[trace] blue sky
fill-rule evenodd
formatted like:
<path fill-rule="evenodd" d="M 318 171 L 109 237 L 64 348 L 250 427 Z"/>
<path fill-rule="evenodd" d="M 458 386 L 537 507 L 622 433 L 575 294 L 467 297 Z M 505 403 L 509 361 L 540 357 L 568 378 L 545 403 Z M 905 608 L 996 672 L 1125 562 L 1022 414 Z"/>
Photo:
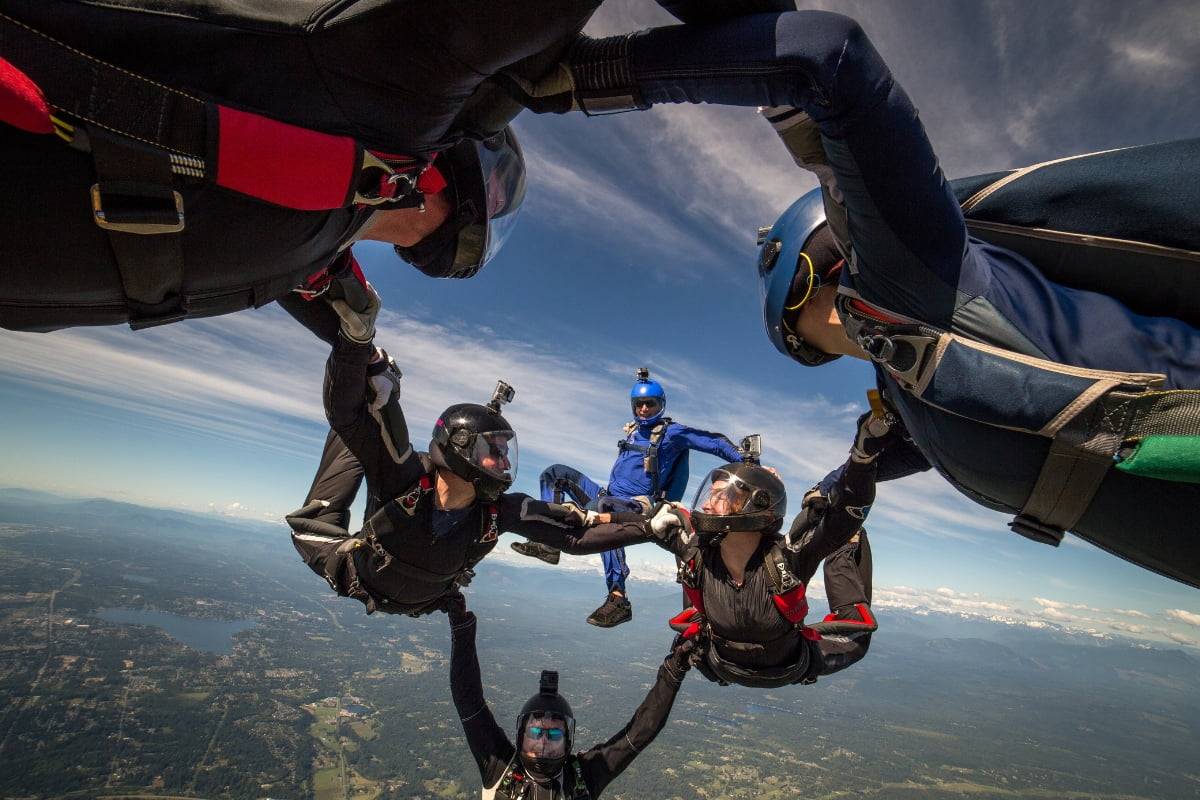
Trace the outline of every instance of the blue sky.
<path fill-rule="evenodd" d="M 510 381 L 519 392 L 509 414 L 522 441 L 519 489 L 533 491 L 541 468 L 560 460 L 603 480 L 614 457 L 633 369 L 646 364 L 668 388 L 670 415 L 684 423 L 729 434 L 764 433 L 767 461 L 779 466 L 796 496 L 844 458 L 871 376 L 868 366 L 844 360 L 822 370 L 803 370 L 775 352 L 763 333 L 754 278 L 754 233 L 815 182 L 797 171 L 767 125 L 748 109 L 673 107 L 598 119 L 522 116 L 517 124 L 529 160 L 530 190 L 524 217 L 502 255 L 473 281 L 436 282 L 398 265 L 385 247 L 361 246 L 358 255 L 387 304 L 378 336 L 405 372 L 403 405 L 419 442 L 444 405 L 487 398 L 497 377 Z M 139 332 L 110 328 L 27 335 L 0 332 L 0 483 L 276 520 L 303 500 L 325 432 L 319 394 L 324 348 L 276 309 Z M 1200 7 L 1192 2 L 1062 3 L 843 2 L 811 5 L 857 16 L 914 99 L 949 176 L 1020 166 L 1067 154 L 1200 135 Z M 877 602 L 903 608 L 936 608 L 1191 644 L 1200 643 L 1200 594 L 1106 555 L 1072 538 L 1056 551 L 1008 533 L 1004 517 L 969 504 L 933 474 L 883 486 L 870 525 L 875 550 Z M 648 0 L 609 1 L 591 24 L 598 36 L 668 21 Z M 644 546 L 630 553 L 636 575 L 662 577 L 671 569 L 666 557 Z M 695 457 L 693 483 L 715 460 Z M 592 560 L 569 560 L 574 568 L 594 570 Z"/>

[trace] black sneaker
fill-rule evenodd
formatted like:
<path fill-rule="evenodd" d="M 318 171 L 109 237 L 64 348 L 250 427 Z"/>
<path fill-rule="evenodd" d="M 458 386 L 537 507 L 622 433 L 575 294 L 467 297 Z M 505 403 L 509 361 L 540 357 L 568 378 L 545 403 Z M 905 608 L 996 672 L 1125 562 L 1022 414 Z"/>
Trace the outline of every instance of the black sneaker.
<path fill-rule="evenodd" d="M 522 542 L 514 542 L 510 545 L 513 550 L 522 555 L 539 559 L 551 565 L 558 565 L 560 558 L 560 551 L 549 546 L 532 541 L 526 541 Z"/>
<path fill-rule="evenodd" d="M 604 628 L 611 628 L 629 621 L 633 618 L 631 602 L 624 596 L 615 592 L 611 592 L 604 603 L 587 618 L 587 623 Z"/>

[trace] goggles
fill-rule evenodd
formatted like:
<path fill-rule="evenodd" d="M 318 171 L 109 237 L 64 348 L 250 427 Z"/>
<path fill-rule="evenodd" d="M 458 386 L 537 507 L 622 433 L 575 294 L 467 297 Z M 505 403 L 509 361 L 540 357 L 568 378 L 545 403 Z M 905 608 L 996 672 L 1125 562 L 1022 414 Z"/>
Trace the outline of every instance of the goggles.
<path fill-rule="evenodd" d="M 557 742 L 562 740 L 565 736 L 565 731 L 561 728 L 547 728 L 539 726 L 531 725 L 526 728 L 526 736 L 531 739 L 538 739 L 545 738 L 552 742 Z"/>

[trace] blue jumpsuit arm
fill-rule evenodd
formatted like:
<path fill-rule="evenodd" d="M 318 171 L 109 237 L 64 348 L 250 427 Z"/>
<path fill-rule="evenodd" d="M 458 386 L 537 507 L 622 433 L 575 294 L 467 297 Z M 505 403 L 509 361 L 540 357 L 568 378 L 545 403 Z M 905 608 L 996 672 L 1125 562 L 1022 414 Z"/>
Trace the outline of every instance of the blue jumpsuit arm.
<path fill-rule="evenodd" d="M 744 17 L 714 25 L 661 27 L 633 37 L 629 47 L 633 80 L 647 103 L 712 103 L 740 106 L 795 106 L 807 112 L 819 126 L 828 159 L 844 195 L 855 252 L 855 287 L 868 299 L 884 300 L 891 310 L 920 317 L 933 324 L 947 323 L 956 305 L 964 268 L 970 271 L 969 285 L 985 281 L 986 269 L 968 257 L 965 223 L 952 190 L 943 175 L 915 108 L 859 25 L 845 16 L 816 10 Z"/>
<path fill-rule="evenodd" d="M 722 434 L 704 431 L 680 425 L 677 430 L 671 433 L 682 441 L 688 449 L 701 452 L 721 458 L 727 462 L 742 462 L 742 456 L 732 441 Z"/>

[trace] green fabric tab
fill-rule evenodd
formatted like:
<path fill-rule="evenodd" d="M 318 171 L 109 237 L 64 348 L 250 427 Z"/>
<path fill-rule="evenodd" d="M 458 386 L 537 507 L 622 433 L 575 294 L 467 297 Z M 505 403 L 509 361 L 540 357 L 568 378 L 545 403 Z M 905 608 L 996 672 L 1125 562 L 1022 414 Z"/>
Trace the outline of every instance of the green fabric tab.
<path fill-rule="evenodd" d="M 1132 455 L 1116 464 L 1117 469 L 1141 476 L 1178 482 L 1200 483 L 1200 436 L 1149 436 L 1137 446 Z"/>

